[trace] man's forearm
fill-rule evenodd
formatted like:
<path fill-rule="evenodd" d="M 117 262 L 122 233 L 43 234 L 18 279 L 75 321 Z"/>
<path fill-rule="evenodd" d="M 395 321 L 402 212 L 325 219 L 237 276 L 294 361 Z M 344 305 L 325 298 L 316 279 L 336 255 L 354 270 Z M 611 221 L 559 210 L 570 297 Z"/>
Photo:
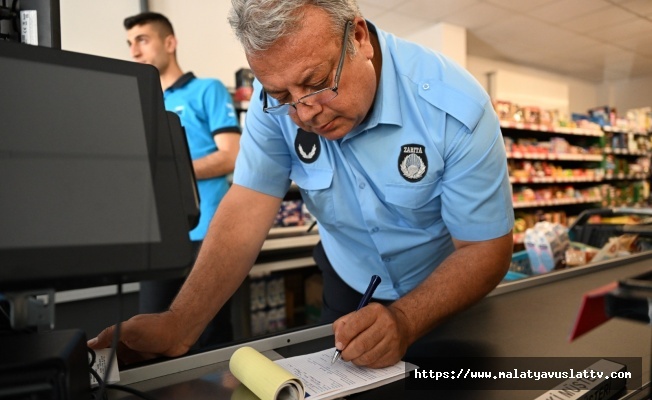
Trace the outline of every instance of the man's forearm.
<path fill-rule="evenodd" d="M 407 326 L 408 340 L 410 344 L 450 317 L 473 305 L 489 293 L 503 278 L 509 266 L 513 248 L 511 232 L 503 237 L 489 241 L 461 245 L 422 283 L 408 294 L 395 302 L 390 307 L 399 312 L 403 323 Z"/>
<path fill-rule="evenodd" d="M 182 329 L 186 331 L 185 336 L 192 346 L 207 324 L 242 283 L 255 261 L 270 228 L 274 217 L 280 205 L 280 199 L 265 195 L 234 185 L 229 191 L 216 212 L 195 264 L 185 283 L 169 309 L 176 315 Z"/>

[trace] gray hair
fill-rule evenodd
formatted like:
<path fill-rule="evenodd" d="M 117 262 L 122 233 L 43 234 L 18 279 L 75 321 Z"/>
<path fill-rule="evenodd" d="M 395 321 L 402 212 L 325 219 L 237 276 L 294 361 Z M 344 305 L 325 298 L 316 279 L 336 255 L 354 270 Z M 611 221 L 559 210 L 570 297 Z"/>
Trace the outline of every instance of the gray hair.
<path fill-rule="evenodd" d="M 232 0 L 232 7 L 228 19 L 231 26 L 236 36 L 242 45 L 246 54 L 250 55 L 267 50 L 278 40 L 294 33 L 300 28 L 303 15 L 301 8 L 305 6 L 315 6 L 325 11 L 331 17 L 334 34 L 342 34 L 347 21 L 351 21 L 361 14 L 356 0 Z M 349 50 L 354 51 L 353 47 L 349 39 Z"/>

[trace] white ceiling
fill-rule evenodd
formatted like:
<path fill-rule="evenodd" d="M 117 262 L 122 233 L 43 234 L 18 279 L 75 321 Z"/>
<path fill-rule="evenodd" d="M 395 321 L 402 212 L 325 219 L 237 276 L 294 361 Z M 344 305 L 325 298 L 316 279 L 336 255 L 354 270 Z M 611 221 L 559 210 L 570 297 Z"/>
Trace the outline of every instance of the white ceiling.
<path fill-rule="evenodd" d="M 358 0 L 364 16 L 383 29 L 404 37 L 438 23 L 443 22 L 467 28 L 467 55 L 509 62 L 594 82 L 628 79 L 645 76 L 652 76 L 652 0 Z"/>

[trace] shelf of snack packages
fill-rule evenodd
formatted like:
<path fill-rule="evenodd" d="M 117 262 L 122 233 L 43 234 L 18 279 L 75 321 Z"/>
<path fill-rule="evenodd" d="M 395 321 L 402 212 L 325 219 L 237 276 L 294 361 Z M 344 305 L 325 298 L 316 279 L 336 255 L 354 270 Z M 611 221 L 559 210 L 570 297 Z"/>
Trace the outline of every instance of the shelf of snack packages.
<path fill-rule="evenodd" d="M 280 250 L 288 250 L 300 247 L 312 247 L 319 242 L 318 228 L 313 217 L 309 212 L 301 199 L 292 200 L 286 199 L 282 203 L 274 222 L 262 249 L 263 251 Z"/>
<path fill-rule="evenodd" d="M 501 119 L 500 124 L 502 128 L 508 128 L 520 130 L 526 130 L 538 132 L 545 132 L 553 134 L 572 135 L 583 136 L 602 137 L 605 133 L 598 127 L 597 129 L 592 126 L 583 127 L 571 126 L 557 126 L 550 124 L 544 124 L 520 122 L 505 120 Z"/>
<path fill-rule="evenodd" d="M 589 209 L 582 212 L 577 220 L 569 221 L 570 228 L 559 221 L 538 221 L 519 235 L 524 245 L 524 250 L 513 253 L 509 271 L 504 280 L 511 281 L 548 273 L 557 270 L 579 267 L 634 255 L 652 250 L 652 208 L 626 208 Z"/>
<path fill-rule="evenodd" d="M 538 107 L 522 106 L 506 101 L 496 100 L 494 104 L 503 132 L 509 167 L 510 182 L 513 186 L 513 198 L 516 220 L 514 231 L 514 242 L 522 245 L 525 230 L 542 220 L 569 226 L 576 216 L 554 208 L 561 206 L 572 206 L 578 209 L 591 207 L 647 206 L 650 194 L 650 156 L 652 152 L 652 106 L 629 110 L 621 116 L 612 107 L 598 107 L 589 110 L 586 115 L 573 114 L 570 118 L 563 116 L 556 110 L 546 110 Z"/>

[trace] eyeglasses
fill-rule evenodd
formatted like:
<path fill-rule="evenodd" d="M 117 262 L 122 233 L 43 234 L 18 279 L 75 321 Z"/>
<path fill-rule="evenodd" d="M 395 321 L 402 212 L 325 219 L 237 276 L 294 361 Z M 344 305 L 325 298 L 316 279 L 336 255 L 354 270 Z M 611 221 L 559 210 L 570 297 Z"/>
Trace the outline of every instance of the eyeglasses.
<path fill-rule="evenodd" d="M 348 34 L 352 25 L 352 21 L 347 21 L 345 27 L 341 53 L 334 79 L 334 85 L 308 94 L 300 98 L 295 102 L 290 102 L 268 107 L 268 95 L 263 89 L 263 112 L 274 115 L 286 115 L 296 113 L 298 103 L 308 106 L 321 105 L 333 100 L 338 94 L 338 87 L 347 47 L 347 42 Z"/>

